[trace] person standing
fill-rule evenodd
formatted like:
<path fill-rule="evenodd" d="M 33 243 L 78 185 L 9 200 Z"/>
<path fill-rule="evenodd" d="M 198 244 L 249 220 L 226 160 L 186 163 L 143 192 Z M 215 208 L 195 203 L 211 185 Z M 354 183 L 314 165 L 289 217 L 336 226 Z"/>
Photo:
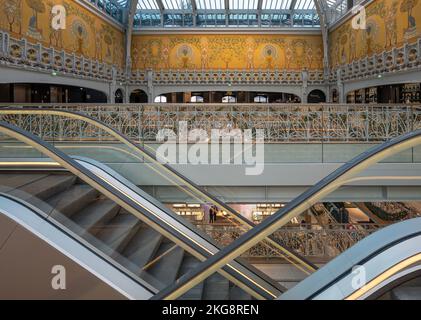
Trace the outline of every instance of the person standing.
<path fill-rule="evenodd" d="M 212 205 L 209 210 L 209 222 L 211 225 L 214 221 L 214 205 Z"/>
<path fill-rule="evenodd" d="M 215 223 L 217 219 L 218 208 L 215 206 L 214 207 L 213 213 L 214 211 L 213 222 Z"/>

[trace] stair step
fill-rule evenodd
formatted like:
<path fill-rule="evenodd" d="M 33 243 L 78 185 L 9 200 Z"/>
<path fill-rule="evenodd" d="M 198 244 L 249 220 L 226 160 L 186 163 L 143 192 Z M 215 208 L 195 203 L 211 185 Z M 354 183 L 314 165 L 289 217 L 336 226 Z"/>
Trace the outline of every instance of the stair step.
<path fill-rule="evenodd" d="M 242 289 L 237 286 L 234 285 L 230 287 L 230 300 L 252 300 L 252 297 L 246 292 Z"/>
<path fill-rule="evenodd" d="M 0 177 L 2 192 L 7 192 L 31 183 L 37 180 L 44 178 L 49 175 L 46 173 L 29 173 L 25 174 L 15 173 L 1 173 Z"/>
<path fill-rule="evenodd" d="M 106 199 L 99 199 L 101 200 L 95 201 L 83 209 L 72 216 L 72 221 L 79 226 L 84 234 L 96 235 L 98 233 L 107 225 L 110 220 L 116 216 L 120 208 L 116 203 L 110 200 Z"/>
<path fill-rule="evenodd" d="M 177 278 L 178 273 L 181 266 L 184 255 L 184 250 L 174 244 L 171 245 L 174 247 L 168 247 L 167 243 L 165 243 L 166 250 L 158 250 L 157 254 L 152 260 L 162 257 L 158 261 L 144 271 L 146 273 L 153 279 L 154 279 L 153 284 L 160 290 L 166 287 L 175 281 Z"/>
<path fill-rule="evenodd" d="M 229 281 L 219 274 L 215 273 L 205 280 L 204 286 L 204 290 L 203 299 L 206 300 L 229 300 Z"/>
<path fill-rule="evenodd" d="M 137 232 L 133 237 L 126 247 L 122 254 L 130 260 L 135 266 L 133 271 L 139 274 L 144 266 L 153 259 L 159 248 L 163 238 L 164 237 L 153 229 L 145 225 L 142 225 Z"/>
<path fill-rule="evenodd" d="M 79 212 L 86 207 L 97 198 L 99 194 L 97 190 L 94 189 L 88 185 L 84 184 L 77 184 L 72 186 L 65 191 L 52 197 L 47 200 L 48 204 L 54 209 L 53 215 L 57 218 L 60 216 L 70 217 L 75 214 Z"/>
<path fill-rule="evenodd" d="M 107 246 L 106 251 L 113 256 L 119 256 L 125 247 L 132 238 L 136 233 L 141 224 L 139 220 L 134 216 L 128 213 L 126 214 L 119 213 L 97 234 L 97 238 L 103 242 Z"/>
<path fill-rule="evenodd" d="M 45 200 L 57 194 L 62 192 L 71 186 L 75 182 L 75 177 L 70 175 L 56 175 L 52 174 L 22 186 L 15 190 L 9 193 L 31 203 L 33 202 L 30 200 L 34 200 L 36 206 L 39 202 L 34 199 Z"/>
<path fill-rule="evenodd" d="M 192 270 L 201 263 L 200 262 L 200 261 L 194 257 L 187 253 L 185 253 L 185 254 L 181 268 L 178 277 L 179 278 L 183 275 Z M 203 281 L 191 289 L 179 298 L 181 300 L 201 300 L 203 297 L 204 283 Z"/>

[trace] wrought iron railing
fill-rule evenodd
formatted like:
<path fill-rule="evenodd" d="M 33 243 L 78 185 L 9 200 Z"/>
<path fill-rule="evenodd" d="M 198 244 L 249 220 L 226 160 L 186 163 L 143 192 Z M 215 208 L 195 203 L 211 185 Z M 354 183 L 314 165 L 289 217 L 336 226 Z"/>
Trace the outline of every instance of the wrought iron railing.
<path fill-rule="evenodd" d="M 236 85 L 240 84 L 265 85 L 300 85 L 304 82 L 311 85 L 325 84 L 323 70 L 308 70 L 304 71 L 296 70 L 269 70 L 263 69 L 261 70 L 255 69 L 253 70 L 157 70 L 153 71 L 143 70 L 133 70 L 130 79 L 130 84 L 135 85 L 145 85 L 149 83 L 156 85 L 210 85 L 227 84 Z"/>
<path fill-rule="evenodd" d="M 292 226 L 284 227 L 275 232 L 273 235 L 279 242 L 293 249 L 305 257 L 317 257 L 327 259 L 331 259 L 343 252 L 362 239 L 379 229 L 379 225 L 373 224 L 338 224 L 323 226 L 312 224 L 302 224 L 299 226 Z M 204 224 L 199 224 L 196 225 L 208 234 L 212 235 L 212 238 L 224 245 L 229 244 L 240 236 L 241 232 L 232 226 L 226 225 Z M 248 258 L 279 258 L 279 256 L 268 247 L 257 245 L 243 254 L 242 256 Z"/>
<path fill-rule="evenodd" d="M 63 75 L 68 74 L 95 80 L 106 81 L 125 81 L 125 74 L 122 68 L 82 56 L 67 52 L 64 50 L 58 50 L 53 47 L 46 47 L 40 43 L 33 43 L 24 38 L 20 39 L 13 38 L 6 32 L 0 30 L 0 63 L 12 67 L 22 68 L 39 72 L 49 72 Z"/>
<path fill-rule="evenodd" d="M 336 83 L 339 76 L 341 81 L 357 80 L 358 79 L 369 78 L 377 75 L 408 70 L 419 70 L 421 66 L 421 37 L 416 42 L 410 43 L 406 43 L 402 46 L 378 53 L 372 55 L 352 62 L 348 64 L 341 65 L 337 67 L 332 68 L 330 72 L 330 82 Z"/>
<path fill-rule="evenodd" d="M 189 129 L 204 129 L 210 137 L 211 129 L 251 129 L 254 133 L 257 128 L 264 131 L 266 143 L 287 143 L 304 142 L 308 143 L 363 142 L 374 143 L 384 141 L 411 131 L 421 128 L 421 105 L 372 105 L 368 104 L 346 105 L 321 104 L 315 105 L 261 104 L 237 104 L 233 105 L 209 104 L 134 104 L 127 105 L 65 104 L 52 104 L 35 107 L 45 108 L 55 108 L 76 111 L 89 115 L 111 126 L 134 141 L 141 142 L 155 142 L 158 132 L 163 129 L 169 129 L 177 133 L 181 121 L 186 121 Z M 106 138 L 103 132 L 80 122 L 67 119 L 51 121 L 50 116 L 31 115 L 7 116 L 14 117 L 13 123 L 26 130 L 37 130 L 37 134 L 47 138 L 97 139 Z M 29 105 L 12 105 L 15 106 L 34 107 Z M 0 105 L 0 107 L 7 107 L 11 105 Z"/>

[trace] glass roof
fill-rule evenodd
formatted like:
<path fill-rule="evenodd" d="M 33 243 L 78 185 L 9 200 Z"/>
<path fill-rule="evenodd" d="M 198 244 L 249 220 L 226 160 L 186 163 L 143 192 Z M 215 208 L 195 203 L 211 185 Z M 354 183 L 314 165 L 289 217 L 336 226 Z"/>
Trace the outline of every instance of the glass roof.
<path fill-rule="evenodd" d="M 262 9 L 277 10 L 289 10 L 291 6 L 292 0 L 263 0 L 262 7 Z"/>
<path fill-rule="evenodd" d="M 86 0 L 86 2 L 89 2 L 94 5 L 106 14 L 110 16 L 116 20 L 121 23 L 123 23 L 124 19 L 124 12 L 129 0 Z"/>
<path fill-rule="evenodd" d="M 134 23 L 135 28 L 196 27 L 271 27 L 275 28 L 298 27 L 320 27 L 320 22 L 315 5 L 314 0 L 138 0 Z M 102 11 L 122 23 L 127 20 L 124 17 L 127 12 L 127 8 L 131 0 L 84 0 L 95 5 Z M 347 0 L 320 0 L 329 22 L 335 21 L 345 14 L 349 9 Z M 354 0 L 355 4 L 363 0 Z"/>
<path fill-rule="evenodd" d="M 224 10 L 225 8 L 225 1 L 223 0 L 196 0 L 198 10 Z M 176 0 L 171 0 L 174 1 L 178 1 Z"/>
<path fill-rule="evenodd" d="M 139 0 L 137 6 L 138 10 L 135 16 L 134 22 L 136 28 L 158 27 L 162 28 L 169 27 L 320 27 L 320 21 L 313 0 Z"/>
<path fill-rule="evenodd" d="M 138 10 L 159 10 L 158 4 L 157 4 L 155 0 L 139 0 L 137 6 Z"/>
<path fill-rule="evenodd" d="M 346 0 L 324 0 L 323 3 L 325 4 L 326 8 L 326 14 L 327 18 L 330 23 L 333 23 L 339 19 L 344 15 L 351 9 L 348 5 L 348 1 Z M 361 3 L 364 0 L 354 0 L 353 5 L 355 6 Z"/>

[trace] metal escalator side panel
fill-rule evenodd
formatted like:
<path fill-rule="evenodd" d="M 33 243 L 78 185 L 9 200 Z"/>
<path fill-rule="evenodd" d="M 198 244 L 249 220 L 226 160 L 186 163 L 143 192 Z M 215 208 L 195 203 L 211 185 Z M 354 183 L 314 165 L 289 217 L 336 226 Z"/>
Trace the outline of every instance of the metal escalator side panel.
<path fill-rule="evenodd" d="M 48 245 L 68 258 L 84 269 L 102 282 L 106 284 L 127 299 L 149 299 L 153 294 L 139 283 L 135 281 L 119 270 L 107 261 L 79 242 L 46 220 L 40 214 L 35 212 L 27 206 L 15 201 L 10 197 L 6 195 L 0 195 L 0 214 L 12 220 Z M 29 273 L 31 272 L 30 265 L 30 260 L 25 263 Z M 6 264 L 12 261 L 3 261 L 2 264 Z M 0 253 L 1 258 L 3 253 Z"/>
<path fill-rule="evenodd" d="M 402 285 L 404 285 L 413 280 L 419 281 L 421 274 L 421 264 L 418 263 L 413 266 L 403 269 L 402 271 L 398 271 L 386 279 L 375 285 L 373 285 L 367 290 L 359 296 L 358 300 L 376 300 L 382 297 L 386 293 L 391 291 L 397 288 Z M 419 286 L 417 286 L 417 297 L 415 300 L 420 300 L 419 293 Z M 412 297 L 408 300 L 414 300 Z"/>
<path fill-rule="evenodd" d="M 368 236 L 337 257 L 313 274 L 279 297 L 281 300 L 298 299 L 344 299 L 355 291 L 352 287 L 353 268 L 357 266 L 363 266 L 366 273 L 366 278 L 367 282 L 397 263 L 421 251 L 419 245 L 421 229 L 421 218 L 417 218 L 395 224 L 384 228 Z"/>

